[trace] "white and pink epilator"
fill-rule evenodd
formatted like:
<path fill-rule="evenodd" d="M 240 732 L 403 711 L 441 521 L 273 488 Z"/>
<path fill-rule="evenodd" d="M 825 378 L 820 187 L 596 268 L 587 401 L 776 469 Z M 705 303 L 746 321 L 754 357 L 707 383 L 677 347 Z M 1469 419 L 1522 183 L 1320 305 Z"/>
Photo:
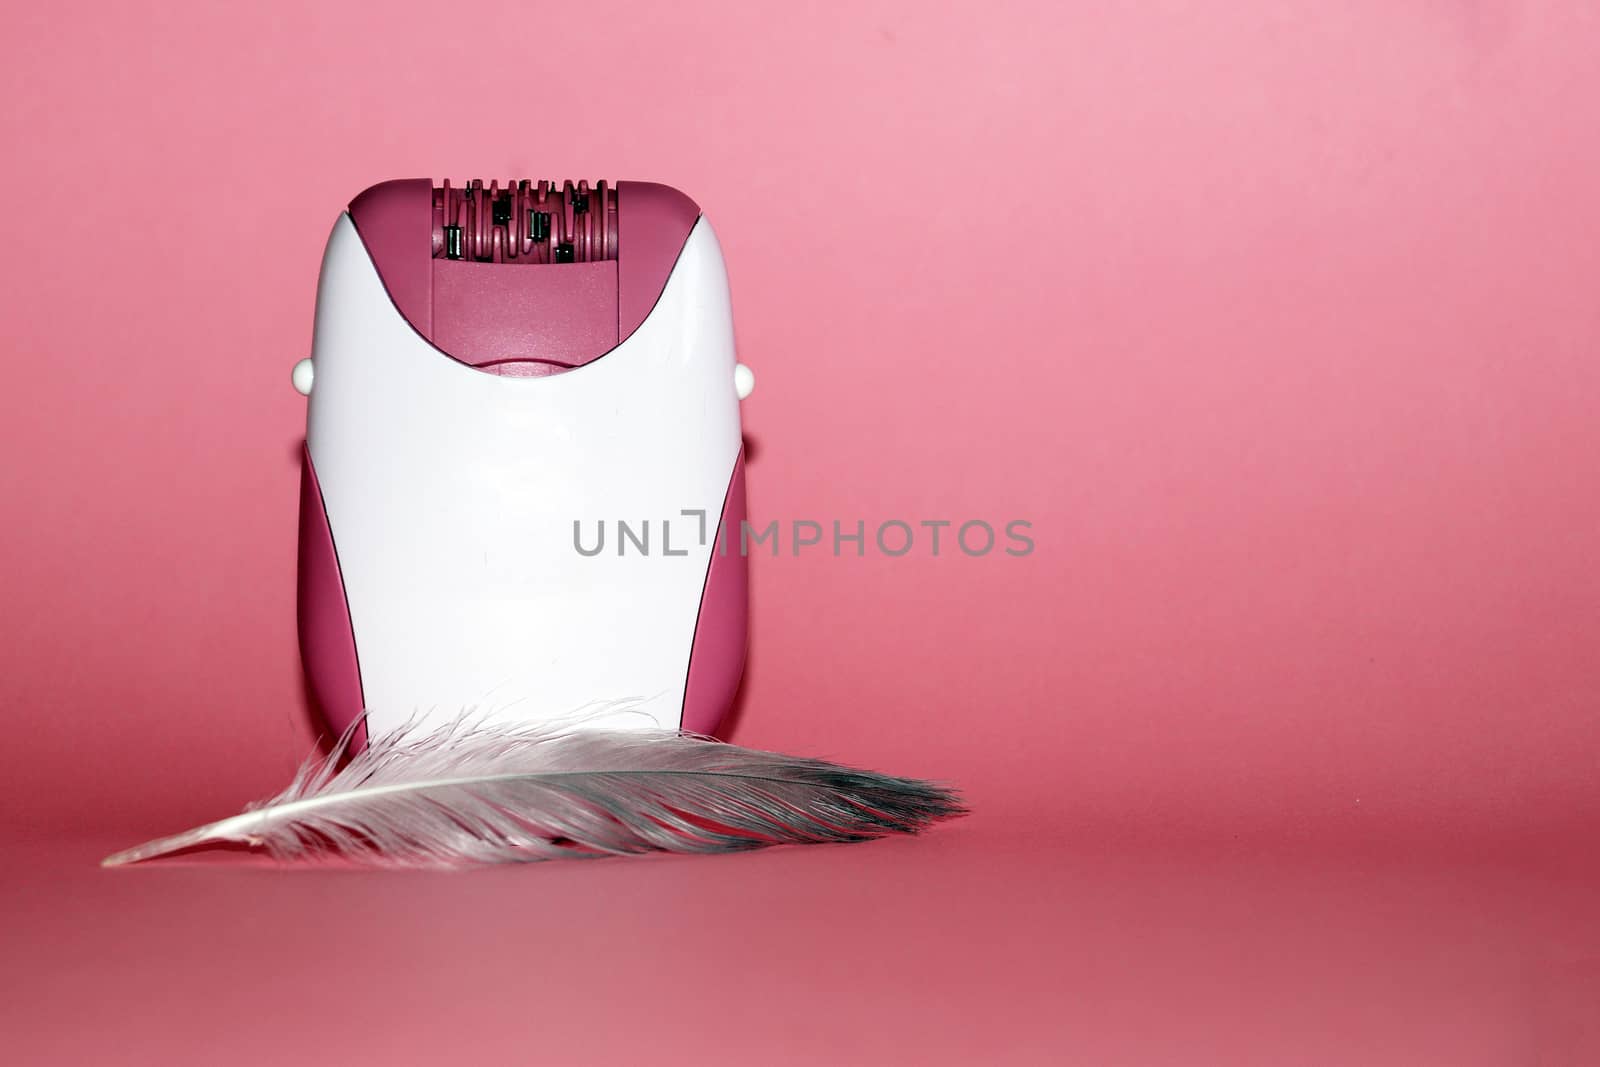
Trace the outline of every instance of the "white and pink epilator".
<path fill-rule="evenodd" d="M 312 357 L 295 368 L 295 384 L 310 396 L 300 518 L 299 634 L 310 689 L 332 729 L 342 731 L 366 709 L 365 729 L 381 733 L 414 718 L 453 718 L 467 709 L 518 722 L 564 718 L 597 702 L 638 701 L 655 725 L 712 734 L 733 699 L 745 653 L 747 585 L 739 528 L 745 514 L 739 403 L 753 381 L 736 357 L 726 272 L 716 236 L 691 199 L 668 187 L 646 183 L 469 182 L 464 188 L 406 179 L 370 187 L 336 221 L 323 260 Z"/>

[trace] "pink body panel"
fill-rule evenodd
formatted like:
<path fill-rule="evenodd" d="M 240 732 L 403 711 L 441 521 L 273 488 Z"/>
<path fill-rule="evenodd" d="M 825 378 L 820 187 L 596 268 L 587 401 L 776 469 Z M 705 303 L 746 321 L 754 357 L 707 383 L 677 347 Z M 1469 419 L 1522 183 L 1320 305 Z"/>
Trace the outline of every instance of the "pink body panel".
<path fill-rule="evenodd" d="M 364 699 L 356 648 L 340 567 L 319 485 L 308 449 L 303 446 L 299 531 L 299 556 L 297 594 L 297 623 L 303 666 L 313 701 L 334 735 L 342 735 L 363 711 Z M 357 751 L 365 742 L 365 725 L 361 726 L 352 742 Z"/>
<path fill-rule="evenodd" d="M 529 362 L 528 353 L 537 353 L 537 361 L 555 371 L 581 365 L 614 348 L 617 343 L 617 263 L 613 261 L 551 265 L 506 265 L 437 259 L 431 261 L 434 304 L 432 343 L 461 361 L 484 369 L 506 361 Z"/>
<path fill-rule="evenodd" d="M 681 728 L 695 733 L 714 734 L 730 709 L 742 675 L 747 645 L 748 623 L 748 565 L 741 547 L 741 525 L 747 514 L 744 478 L 744 458 L 742 450 L 735 465 L 715 538 L 691 652 Z"/>
<path fill-rule="evenodd" d="M 620 251 L 618 281 L 618 342 L 625 340 L 643 323 L 659 298 L 681 251 L 700 215 L 700 210 L 694 201 L 677 189 L 656 183 L 623 181 L 618 184 L 618 246 Z"/>
<path fill-rule="evenodd" d="M 349 204 L 349 214 L 397 310 L 424 338 L 433 336 L 432 310 L 433 306 L 431 259 L 432 227 L 432 182 L 427 179 L 406 179 L 384 182 L 366 189 Z"/>

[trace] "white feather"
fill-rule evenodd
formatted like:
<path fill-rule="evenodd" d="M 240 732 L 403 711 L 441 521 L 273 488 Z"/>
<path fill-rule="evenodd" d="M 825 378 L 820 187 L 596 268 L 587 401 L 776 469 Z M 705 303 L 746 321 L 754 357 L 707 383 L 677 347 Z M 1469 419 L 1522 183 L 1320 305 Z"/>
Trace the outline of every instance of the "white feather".
<path fill-rule="evenodd" d="M 425 734 L 408 725 L 373 741 L 361 752 L 345 760 L 350 732 L 328 757 L 308 762 L 284 792 L 238 815 L 111 855 L 102 864 L 116 867 L 215 843 L 241 842 L 285 859 L 331 854 L 375 865 L 443 867 L 661 851 L 687 853 L 738 851 L 774 844 L 856 841 L 897 833 L 913 833 L 936 821 L 965 813 L 954 791 L 937 784 L 860 771 L 819 760 L 783 756 L 669 731 L 599 728 L 582 722 L 537 726 L 499 726 L 464 717 Z"/>

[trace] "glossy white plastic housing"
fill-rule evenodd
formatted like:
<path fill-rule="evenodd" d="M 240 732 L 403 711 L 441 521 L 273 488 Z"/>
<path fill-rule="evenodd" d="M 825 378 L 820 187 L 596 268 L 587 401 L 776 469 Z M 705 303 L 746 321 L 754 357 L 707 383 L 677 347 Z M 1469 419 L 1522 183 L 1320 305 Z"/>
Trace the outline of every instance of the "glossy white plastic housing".
<path fill-rule="evenodd" d="M 500 377 L 456 362 L 415 332 L 393 305 L 348 215 L 340 217 L 329 240 L 319 290 L 307 438 L 343 577 L 370 728 L 380 733 L 415 715 L 445 717 L 470 709 L 521 722 L 562 717 L 600 701 L 639 700 L 660 726 L 679 726 L 690 653 L 714 536 L 740 446 L 735 350 L 725 269 L 718 241 L 704 218 L 694 226 L 654 311 L 618 348 L 584 366 L 548 377 Z M 619 520 L 638 538 L 648 529 L 648 553 L 619 538 Z M 575 544 L 575 522 L 584 550 L 593 550 L 603 525 L 604 551 L 586 557 Z"/>

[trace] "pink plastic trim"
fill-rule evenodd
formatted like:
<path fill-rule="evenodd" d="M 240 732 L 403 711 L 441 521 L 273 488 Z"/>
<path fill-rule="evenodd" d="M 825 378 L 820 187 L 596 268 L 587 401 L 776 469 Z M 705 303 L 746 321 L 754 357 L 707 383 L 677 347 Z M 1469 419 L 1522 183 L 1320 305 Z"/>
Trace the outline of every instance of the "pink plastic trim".
<path fill-rule="evenodd" d="M 433 336 L 432 256 L 432 183 L 426 179 L 406 179 L 379 183 L 362 192 L 349 204 L 350 217 L 380 277 L 398 311 L 425 339 Z"/>
<path fill-rule="evenodd" d="M 300 508 L 297 623 L 302 662 L 314 703 L 335 735 L 342 735 L 363 711 L 364 702 L 359 665 L 343 581 L 321 492 L 308 450 L 303 446 Z M 352 740 L 352 751 L 360 751 L 366 743 L 366 729 L 363 723 Z"/>
<path fill-rule="evenodd" d="M 618 183 L 618 342 L 626 340 L 643 322 L 657 303 L 688 237 L 700 215 L 698 204 L 675 188 L 655 183 L 626 181 Z"/>
<path fill-rule="evenodd" d="M 434 308 L 433 344 L 462 362 L 478 367 L 499 366 L 536 352 L 546 374 L 585 364 L 614 348 L 617 342 L 617 263 L 613 261 L 551 265 L 508 265 L 437 259 L 431 262 Z"/>
<path fill-rule="evenodd" d="M 731 706 L 741 677 L 747 648 L 748 626 L 748 562 L 741 548 L 741 525 L 747 513 L 742 450 L 733 472 L 719 524 L 704 589 L 691 653 L 682 718 L 682 729 L 711 736 L 719 728 Z"/>

